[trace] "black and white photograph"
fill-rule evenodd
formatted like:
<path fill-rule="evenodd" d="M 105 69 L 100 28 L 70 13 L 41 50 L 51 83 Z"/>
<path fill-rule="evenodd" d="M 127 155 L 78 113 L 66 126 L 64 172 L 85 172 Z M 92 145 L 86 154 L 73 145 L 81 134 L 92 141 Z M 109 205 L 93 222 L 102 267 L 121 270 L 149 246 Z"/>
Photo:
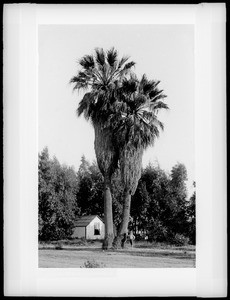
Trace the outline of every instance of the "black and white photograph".
<path fill-rule="evenodd" d="M 48 25 L 39 27 L 38 33 L 39 77 L 38 125 L 39 137 L 39 233 L 39 267 L 60 267 L 155 268 L 195 268 L 195 238 L 196 234 L 195 205 L 194 124 L 194 25 L 90 25 L 68 26 Z"/>
<path fill-rule="evenodd" d="M 67 4 L 16 4 L 4 5 L 3 37 L 4 53 L 3 80 L 4 117 L 4 294 L 8 296 L 104 296 L 126 297 L 155 296 L 191 296 L 206 297 L 227 295 L 227 265 L 226 120 L 226 50 L 226 19 L 225 4 L 200 3 L 195 5 Z"/>

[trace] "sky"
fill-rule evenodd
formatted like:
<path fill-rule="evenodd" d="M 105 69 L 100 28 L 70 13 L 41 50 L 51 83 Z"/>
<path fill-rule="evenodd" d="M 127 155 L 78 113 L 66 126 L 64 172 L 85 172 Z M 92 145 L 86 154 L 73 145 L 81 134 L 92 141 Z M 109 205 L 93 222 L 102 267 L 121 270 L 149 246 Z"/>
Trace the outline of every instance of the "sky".
<path fill-rule="evenodd" d="M 194 110 L 194 26 L 187 25 L 40 25 L 38 34 L 39 60 L 39 88 L 38 117 L 39 153 L 47 145 L 51 157 L 55 155 L 60 162 L 74 167 L 78 169 L 82 155 L 91 162 L 96 159 L 94 149 L 94 133 L 92 125 L 82 117 L 78 118 L 76 114 L 76 109 L 84 93 L 73 92 L 73 87 L 69 83 L 70 79 L 81 69 L 77 61 L 86 54 L 92 54 L 96 47 L 101 47 L 106 50 L 114 46 L 118 51 L 120 57 L 126 55 L 130 56 L 130 60 L 135 61 L 136 65 L 134 71 L 139 78 L 145 73 L 149 79 L 160 80 L 159 88 L 163 89 L 167 97 L 165 101 L 170 109 L 159 114 L 159 118 L 164 124 L 165 128 L 153 147 L 148 148 L 143 157 L 143 168 L 149 163 L 158 163 L 166 172 L 170 172 L 173 166 L 178 162 L 182 163 L 186 166 L 188 174 L 188 189 L 192 189 L 192 183 L 195 179 Z"/>

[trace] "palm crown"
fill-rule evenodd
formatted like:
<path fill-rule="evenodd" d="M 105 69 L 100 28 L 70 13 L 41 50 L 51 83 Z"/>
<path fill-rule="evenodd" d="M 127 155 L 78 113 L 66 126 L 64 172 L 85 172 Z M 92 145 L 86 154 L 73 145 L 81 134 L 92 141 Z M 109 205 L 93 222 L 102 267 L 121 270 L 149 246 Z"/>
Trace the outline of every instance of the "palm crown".
<path fill-rule="evenodd" d="M 117 108 L 116 113 L 110 116 L 110 122 L 113 126 L 114 138 L 114 142 L 119 150 L 120 166 L 124 184 L 126 190 L 130 190 L 131 193 L 134 194 L 141 174 L 141 163 L 144 149 L 153 144 L 155 140 L 159 135 L 160 131 L 158 130 L 164 128 L 163 124 L 158 120 L 157 116 L 159 109 L 168 109 L 168 106 L 162 100 L 167 96 L 163 94 L 163 90 L 158 89 L 159 81 L 148 80 L 145 74 L 139 81 L 133 73 L 129 79 L 125 78 L 123 81 L 121 86 L 118 91 L 119 97 L 119 101 L 116 102 Z"/>
<path fill-rule="evenodd" d="M 116 108 L 115 104 L 117 96 L 117 91 L 122 81 L 136 63 L 132 62 L 128 62 L 129 57 L 123 57 L 118 60 L 118 52 L 113 48 L 112 48 L 106 52 L 102 49 L 96 47 L 94 55 L 86 55 L 80 59 L 79 63 L 82 68 L 77 75 L 72 78 L 70 82 L 74 84 L 74 90 L 88 90 L 88 91 L 80 102 L 77 111 L 78 115 L 84 114 L 85 118 L 93 123 L 95 131 L 95 148 L 98 165 L 103 175 L 107 172 L 110 177 L 117 167 L 118 155 L 112 142 L 112 137 L 110 128 L 108 128 L 108 117 L 113 114 Z"/>
<path fill-rule="evenodd" d="M 118 56 L 118 52 L 113 48 L 112 48 L 106 52 L 102 49 L 96 47 L 95 51 L 95 55 L 85 55 L 79 62 L 82 68 L 82 70 L 78 72 L 77 76 L 73 77 L 70 82 L 75 84 L 73 89 L 82 90 L 90 90 L 84 96 L 80 103 L 77 111 L 80 116 L 83 112 L 86 119 L 90 119 L 94 122 L 103 124 L 107 119 L 110 112 L 113 111 L 113 104 L 116 98 L 116 92 L 121 83 L 121 82 L 130 71 L 135 64 L 133 61 L 127 62 L 130 57 L 122 57 L 119 61 Z"/>
<path fill-rule="evenodd" d="M 164 91 L 157 88 L 159 81 L 148 80 L 144 74 L 139 82 L 136 76 L 132 74 L 129 79 L 125 78 L 122 83 L 122 85 L 118 91 L 119 95 L 119 100 L 116 104 L 117 106 L 117 110 L 116 114 L 109 116 L 115 133 L 114 137 L 118 137 L 117 143 L 121 146 L 132 144 L 136 149 L 140 147 L 144 149 L 153 144 L 155 138 L 159 136 L 159 129 L 164 129 L 163 123 L 158 120 L 157 116 L 159 109 L 168 109 L 168 106 L 162 100 L 167 96 L 162 93 Z"/>

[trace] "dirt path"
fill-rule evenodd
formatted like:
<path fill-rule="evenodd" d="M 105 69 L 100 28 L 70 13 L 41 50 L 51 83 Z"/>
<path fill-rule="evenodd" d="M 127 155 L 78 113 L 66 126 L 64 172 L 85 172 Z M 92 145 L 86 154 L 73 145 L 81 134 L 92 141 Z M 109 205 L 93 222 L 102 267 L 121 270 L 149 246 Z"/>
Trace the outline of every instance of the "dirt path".
<path fill-rule="evenodd" d="M 101 267 L 114 268 L 191 268 L 195 267 L 195 255 L 194 251 L 188 251 L 173 249 L 140 249 L 136 248 L 113 251 L 104 251 L 100 248 L 78 247 L 66 247 L 62 250 L 50 249 L 39 249 L 39 267 L 44 268 L 78 268 L 83 266 L 86 261 L 95 261 L 100 264 Z"/>

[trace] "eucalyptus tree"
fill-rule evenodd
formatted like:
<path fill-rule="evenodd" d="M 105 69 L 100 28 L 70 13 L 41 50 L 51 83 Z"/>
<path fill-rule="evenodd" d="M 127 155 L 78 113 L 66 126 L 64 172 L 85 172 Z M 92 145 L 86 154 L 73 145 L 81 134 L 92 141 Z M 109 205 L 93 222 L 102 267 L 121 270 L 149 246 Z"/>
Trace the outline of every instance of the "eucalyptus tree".
<path fill-rule="evenodd" d="M 127 232 L 130 214 L 131 196 L 135 193 L 139 179 L 140 179 L 143 153 L 146 148 L 153 145 L 156 138 L 159 136 L 160 130 L 164 128 L 163 123 L 158 120 L 158 111 L 162 109 L 168 109 L 168 106 L 162 101 L 166 96 L 158 87 L 160 81 L 148 80 L 145 73 L 139 81 L 133 73 L 129 79 L 124 79 L 121 87 L 119 90 L 119 101 L 117 104 L 117 113 L 111 116 L 111 123 L 113 126 L 115 142 L 119 148 L 119 162 L 123 185 L 123 208 L 122 221 L 117 235 L 113 242 L 114 247 L 118 247 L 122 240 L 122 238 Z"/>
<path fill-rule="evenodd" d="M 98 166 L 104 178 L 104 211 L 105 233 L 105 237 L 103 245 L 104 250 L 111 246 L 113 238 L 114 237 L 113 230 L 112 198 L 111 193 L 111 178 L 117 167 L 118 163 L 118 151 L 112 141 L 113 132 L 111 131 L 111 127 L 108 121 L 116 109 L 117 90 L 121 84 L 121 82 L 131 70 L 135 63 L 132 61 L 128 63 L 129 57 L 118 58 L 118 52 L 113 48 L 107 51 L 99 48 L 96 48 L 93 55 L 86 55 L 79 60 L 81 70 L 69 81 L 74 84 L 74 90 L 82 90 L 86 92 L 80 102 L 77 111 L 79 117 L 82 113 L 87 120 L 90 120 L 94 128 L 95 134 L 95 138 L 94 145 Z"/>

